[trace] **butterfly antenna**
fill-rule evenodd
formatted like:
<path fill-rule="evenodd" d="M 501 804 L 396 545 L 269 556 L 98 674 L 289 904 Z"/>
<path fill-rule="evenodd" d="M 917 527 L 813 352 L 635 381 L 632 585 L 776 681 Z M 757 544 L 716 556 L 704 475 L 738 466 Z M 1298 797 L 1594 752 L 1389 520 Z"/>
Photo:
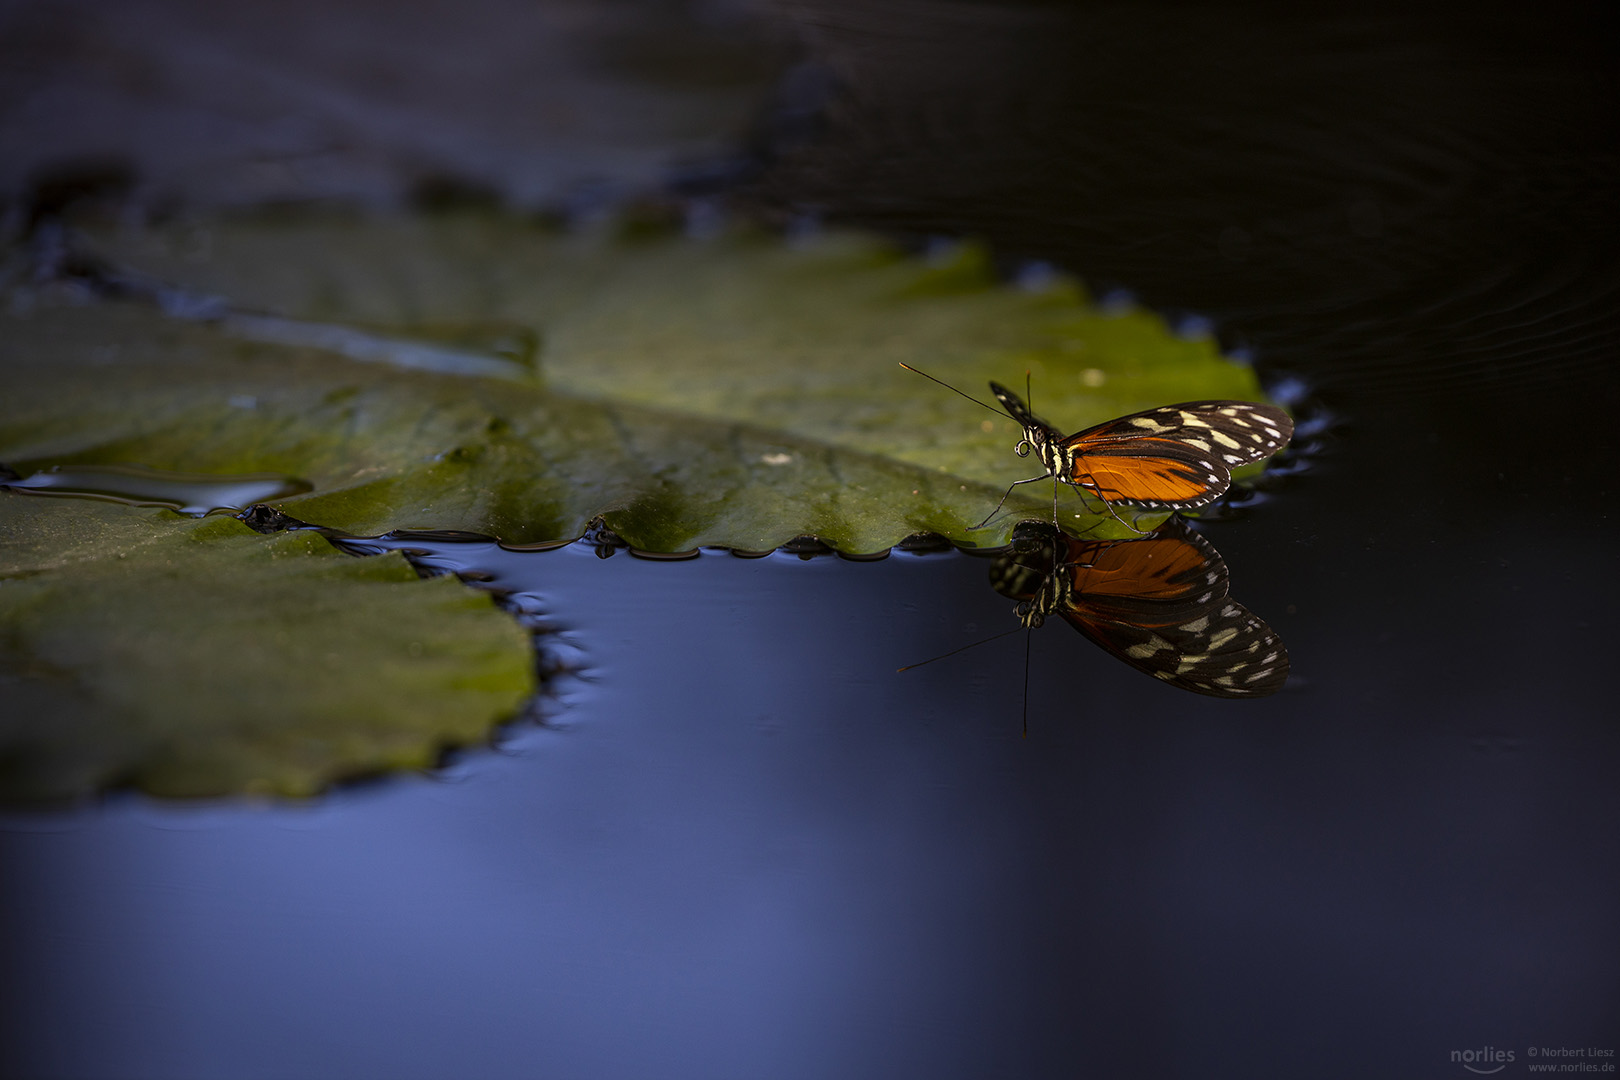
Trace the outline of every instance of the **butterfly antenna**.
<path fill-rule="evenodd" d="M 984 402 L 937 378 L 911 366 L 901 361 L 899 366 L 920 375 L 985 408 L 1004 416 L 1007 415 L 1004 410 L 991 406 Z"/>
<path fill-rule="evenodd" d="M 1023 711 L 1023 738 L 1027 738 L 1028 726 L 1027 721 L 1028 711 L 1031 642 L 1032 628 L 1026 628 L 1026 650 L 1024 680 Z"/>
<path fill-rule="evenodd" d="M 896 673 L 908 671 L 951 656 L 986 643 L 996 640 L 1017 632 L 1022 626 L 973 642 L 927 660 L 898 668 Z"/>

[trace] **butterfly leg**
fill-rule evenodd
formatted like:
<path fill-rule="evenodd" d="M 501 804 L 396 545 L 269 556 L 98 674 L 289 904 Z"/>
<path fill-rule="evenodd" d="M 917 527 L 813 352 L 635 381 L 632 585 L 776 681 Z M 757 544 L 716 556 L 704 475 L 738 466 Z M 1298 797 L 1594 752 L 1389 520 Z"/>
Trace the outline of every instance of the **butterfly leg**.
<path fill-rule="evenodd" d="M 969 532 L 984 528 L 999 512 L 1014 488 L 1023 484 L 1039 481 L 1046 478 L 1045 473 L 1041 476 L 1015 482 L 1010 486 L 998 502 L 996 506 L 985 519 L 975 526 L 970 527 Z"/>
<path fill-rule="evenodd" d="M 1105 498 L 1100 501 L 1104 507 L 1115 520 L 1123 526 L 1139 536 L 1146 536 L 1151 534 L 1154 530 L 1142 530 L 1123 520 L 1114 509 L 1112 505 Z"/>

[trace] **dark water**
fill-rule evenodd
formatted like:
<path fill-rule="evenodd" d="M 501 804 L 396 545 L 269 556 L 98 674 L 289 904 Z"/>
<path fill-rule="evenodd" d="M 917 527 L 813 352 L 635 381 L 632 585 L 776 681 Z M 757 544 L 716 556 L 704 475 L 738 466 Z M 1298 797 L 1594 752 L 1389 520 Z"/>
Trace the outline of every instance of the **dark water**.
<path fill-rule="evenodd" d="M 1295 679 L 1265 701 L 1217 702 L 1153 684 L 1054 623 L 1033 636 L 1029 738 L 1019 737 L 1024 656 L 1018 634 L 902 675 L 893 670 L 1016 624 L 979 558 L 901 555 L 877 563 L 711 555 L 678 564 L 566 551 L 498 559 L 581 668 L 543 708 L 551 726 L 521 725 L 437 775 L 345 790 L 308 807 L 166 806 L 123 795 L 86 811 L 7 816 L 0 834 L 0 1060 L 25 1077 L 391 1076 L 1472 1076 L 1456 1052 L 1512 1051 L 1502 1077 L 1527 1073 L 1530 1048 L 1620 1048 L 1620 731 L 1610 689 L 1620 586 L 1611 518 L 1617 303 L 1614 51 L 1597 7 L 1375 9 L 1326 16 L 1260 6 L 1187 9 L 921 4 L 799 6 L 790 12 L 831 92 L 818 113 L 769 129 L 735 199 L 784 217 L 814 214 L 918 236 L 980 234 L 1009 256 L 1049 260 L 1166 309 L 1205 316 L 1271 378 L 1303 376 L 1335 423 L 1322 456 L 1251 513 L 1209 526 L 1240 599 L 1288 642 Z"/>

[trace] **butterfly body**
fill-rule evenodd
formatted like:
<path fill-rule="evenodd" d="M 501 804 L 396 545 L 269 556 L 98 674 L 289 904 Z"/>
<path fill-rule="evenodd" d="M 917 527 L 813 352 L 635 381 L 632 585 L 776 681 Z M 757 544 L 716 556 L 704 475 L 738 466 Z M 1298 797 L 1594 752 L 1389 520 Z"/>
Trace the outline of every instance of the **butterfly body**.
<path fill-rule="evenodd" d="M 1017 395 L 993 381 L 989 387 L 1008 415 L 1023 427 L 1023 437 L 1014 449 L 1019 456 L 1034 454 L 1053 479 L 1089 493 L 1108 504 L 1121 503 L 1152 509 L 1192 510 L 1218 499 L 1230 487 L 1232 469 L 1265 459 L 1288 443 L 1293 431 L 1292 421 L 1284 411 L 1273 406 L 1232 400 L 1194 401 L 1152 409 L 1105 422 L 1066 437 L 1057 429 L 1034 415 Z"/>

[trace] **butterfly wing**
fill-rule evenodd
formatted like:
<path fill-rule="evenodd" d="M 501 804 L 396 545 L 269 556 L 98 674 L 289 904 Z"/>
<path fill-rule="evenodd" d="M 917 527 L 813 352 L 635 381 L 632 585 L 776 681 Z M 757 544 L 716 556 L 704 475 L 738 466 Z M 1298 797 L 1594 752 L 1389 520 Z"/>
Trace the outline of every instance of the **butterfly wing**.
<path fill-rule="evenodd" d="M 1261 460 L 1282 448 L 1292 436 L 1293 422 L 1280 408 L 1250 402 L 1214 400 L 1182 403 L 1136 413 L 1089 428 L 1063 440 L 1062 446 L 1071 463 L 1069 481 L 1109 501 L 1154 508 L 1191 509 L 1207 504 L 1228 490 L 1233 468 Z"/>
<path fill-rule="evenodd" d="M 1214 603 L 1228 596 L 1229 576 L 1225 563 L 1211 544 L 1179 518 L 1172 518 L 1145 538 L 1120 541 L 1084 541 L 1066 537 L 1068 547 L 1060 570 L 1070 575 L 1070 597 L 1082 598 L 1088 607 L 1103 617 L 1124 620 L 1140 619 L 1157 624 L 1166 610 Z"/>
<path fill-rule="evenodd" d="M 1140 618 L 1157 625 L 1167 604 L 1179 609 L 1189 604 L 1212 603 L 1227 596 L 1229 572 L 1217 551 L 1180 518 L 1171 518 L 1146 538 L 1126 540 L 1082 540 L 1068 535 L 1023 538 L 992 567 L 991 584 L 1001 595 L 1020 600 L 1033 600 L 1057 573 L 1065 576 L 1063 596 L 1084 596 L 1086 603 L 1103 617 L 1124 620 Z"/>
<path fill-rule="evenodd" d="M 1209 696 L 1229 698 L 1252 698 L 1276 693 L 1288 679 L 1288 655 L 1279 637 L 1263 620 L 1229 597 L 1218 603 L 1162 613 L 1175 619 L 1158 626 L 1102 617 L 1081 603 L 1062 611 L 1065 620 L 1100 647 L 1135 668 L 1179 688 Z"/>
<path fill-rule="evenodd" d="M 1049 436 L 1054 443 L 1061 442 L 1063 437 L 1060 432 L 1045 421 L 1034 415 L 1025 402 L 1014 393 L 996 382 L 990 381 L 989 387 L 1008 415 L 1028 433 L 1039 431 Z"/>
<path fill-rule="evenodd" d="M 1237 698 L 1263 697 L 1281 688 L 1288 676 L 1288 656 L 1279 638 L 1264 621 L 1230 598 L 1228 569 L 1212 544 L 1174 517 L 1147 539 L 1117 541 L 1084 541 L 1069 537 L 1011 557 L 991 577 L 999 592 L 1042 608 L 1042 615 L 1057 613 L 1096 645 L 1133 667 L 1181 689 L 1210 696 Z"/>

